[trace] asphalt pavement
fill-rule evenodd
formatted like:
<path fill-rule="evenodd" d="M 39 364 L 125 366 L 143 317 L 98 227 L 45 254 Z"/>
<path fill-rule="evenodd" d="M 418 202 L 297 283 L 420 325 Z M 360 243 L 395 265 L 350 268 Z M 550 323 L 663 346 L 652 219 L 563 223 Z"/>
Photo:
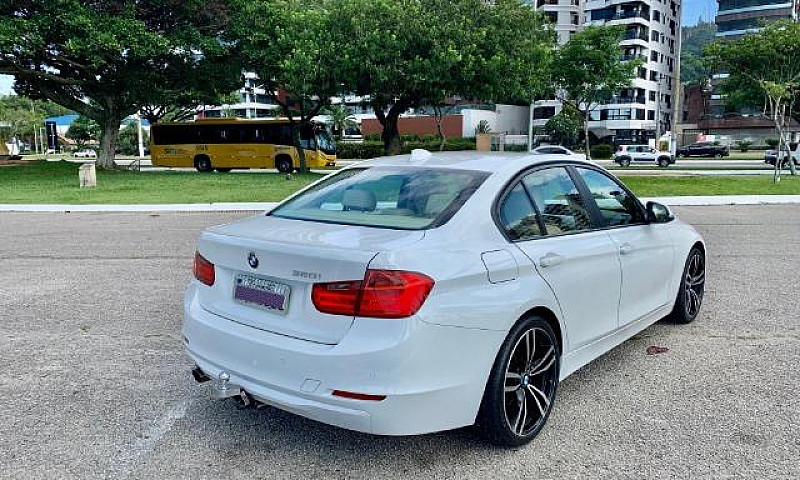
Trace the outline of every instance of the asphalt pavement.
<path fill-rule="evenodd" d="M 303 419 L 275 409 L 237 410 L 231 402 L 214 402 L 189 377 L 190 362 L 183 356 L 180 329 L 183 288 L 187 285 L 196 236 L 203 227 L 240 218 L 246 213 L 99 214 L 95 213 L 0 213 L 0 479 L 330 478 L 373 478 L 638 479 L 800 478 L 800 302 L 798 296 L 800 261 L 800 206 L 676 207 L 680 217 L 695 224 L 707 239 L 710 256 L 706 301 L 698 321 L 687 326 L 658 323 L 576 373 L 563 383 L 549 424 L 531 445 L 507 451 L 486 445 L 468 429 L 416 437 L 388 438 L 355 433 Z M 650 345 L 668 347 L 667 353 L 649 357 L 645 352 Z"/>

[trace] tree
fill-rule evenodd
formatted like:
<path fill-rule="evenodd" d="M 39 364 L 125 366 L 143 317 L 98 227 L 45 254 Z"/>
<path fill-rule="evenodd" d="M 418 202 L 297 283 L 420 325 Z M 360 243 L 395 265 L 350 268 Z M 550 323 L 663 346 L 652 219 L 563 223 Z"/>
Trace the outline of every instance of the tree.
<path fill-rule="evenodd" d="M 581 113 L 584 128 L 586 157 L 590 159 L 590 140 L 589 129 L 590 113 L 602 102 L 621 90 L 630 86 L 637 69 L 641 64 L 640 60 L 621 62 L 619 45 L 625 32 L 624 26 L 590 26 L 570 37 L 569 41 L 561 47 L 556 56 L 555 80 L 556 96 L 569 108 Z"/>
<path fill-rule="evenodd" d="M 127 155 L 139 155 L 138 126 L 134 121 L 125 125 L 120 132 L 118 146 L 122 154 Z M 149 143 L 149 136 L 146 130 L 142 129 L 143 144 L 146 145 Z"/>
<path fill-rule="evenodd" d="M 233 73 L 239 78 L 232 45 L 218 39 L 226 27 L 235 0 L 190 0 L 179 2 L 156 0 L 8 0 L 0 3 L 0 73 L 16 76 L 15 91 L 32 97 L 49 99 L 97 122 L 102 130 L 98 166 L 113 169 L 115 147 L 122 120 L 145 106 L 159 103 L 184 86 L 187 78 L 204 80 L 190 82 L 194 87 L 213 92 L 220 90 L 219 83 L 227 83 Z"/>
<path fill-rule="evenodd" d="M 341 49 L 345 46 L 332 42 L 330 18 L 330 9 L 336 6 L 336 0 L 252 0 L 245 3 L 234 17 L 229 39 L 236 44 L 241 51 L 247 68 L 256 72 L 268 95 L 277 104 L 292 126 L 293 136 L 300 160 L 300 171 L 307 170 L 304 151 L 301 147 L 301 133 L 310 123 L 330 102 L 330 98 L 341 91 L 341 83 L 336 77 L 336 63 L 341 61 Z"/>
<path fill-rule="evenodd" d="M 66 137 L 76 142 L 79 148 L 81 148 L 91 141 L 95 141 L 99 139 L 101 134 L 100 128 L 94 120 L 84 116 L 80 116 L 72 122 L 66 134 Z"/>
<path fill-rule="evenodd" d="M 331 124 L 333 131 L 338 137 L 339 140 L 341 140 L 347 129 L 357 126 L 353 116 L 344 104 L 329 105 L 325 110 L 326 114 L 331 117 Z"/>
<path fill-rule="evenodd" d="M 486 2 L 479 0 L 337 0 L 331 11 L 331 26 L 340 49 L 337 63 L 338 77 L 356 94 L 368 97 L 382 128 L 382 137 L 386 154 L 398 153 L 402 147 L 398 123 L 400 115 L 411 108 L 427 105 L 433 107 L 441 126 L 441 108 L 445 99 L 455 96 L 486 101 L 529 101 L 547 82 L 547 73 L 555 38 L 541 14 L 517 1 L 505 0 Z"/>
<path fill-rule="evenodd" d="M 778 152 L 785 152 L 792 176 L 797 174 L 789 149 L 789 125 L 800 106 L 800 24 L 784 21 L 769 24 L 761 31 L 734 41 L 717 42 L 706 49 L 706 57 L 710 65 L 716 70 L 726 71 L 729 75 L 719 87 L 736 103 L 748 103 L 753 106 L 763 105 L 764 111 L 772 119 L 779 140 Z M 782 169 L 781 162 L 777 161 L 775 167 L 774 180 L 779 183 Z"/>
<path fill-rule="evenodd" d="M 43 125 L 45 118 L 51 116 L 68 114 L 69 111 L 49 101 L 34 100 L 20 95 L 0 96 L 0 122 L 8 126 L 7 133 L 12 137 L 32 143 L 39 134 L 39 130 Z"/>
<path fill-rule="evenodd" d="M 576 113 L 566 108 L 549 119 L 545 126 L 545 132 L 549 135 L 552 142 L 566 147 L 571 148 L 580 143 L 579 137 L 580 137 L 581 120 Z"/>

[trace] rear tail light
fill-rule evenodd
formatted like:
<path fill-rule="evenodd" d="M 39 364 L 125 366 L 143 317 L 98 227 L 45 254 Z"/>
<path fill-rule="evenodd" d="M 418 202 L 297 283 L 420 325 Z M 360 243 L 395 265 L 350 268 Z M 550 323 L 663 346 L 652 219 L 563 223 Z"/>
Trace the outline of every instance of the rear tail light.
<path fill-rule="evenodd" d="M 193 268 L 194 277 L 202 283 L 208 286 L 213 286 L 215 279 L 215 269 L 214 264 L 209 261 L 197 252 L 196 251 Z"/>
<path fill-rule="evenodd" d="M 312 299 L 315 306 L 320 312 L 338 315 L 356 316 L 380 318 L 404 318 L 415 314 L 422 306 L 434 285 L 434 281 L 429 277 L 421 273 L 390 270 L 367 270 L 364 280 L 313 284 Z"/>

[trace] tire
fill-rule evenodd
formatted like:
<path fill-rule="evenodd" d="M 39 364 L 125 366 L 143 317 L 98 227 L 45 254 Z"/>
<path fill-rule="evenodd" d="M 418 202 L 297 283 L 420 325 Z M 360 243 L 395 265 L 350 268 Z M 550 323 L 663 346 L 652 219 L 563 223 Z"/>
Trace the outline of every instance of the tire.
<path fill-rule="evenodd" d="M 487 383 L 476 424 L 480 433 L 493 444 L 508 447 L 521 446 L 533 440 L 545 425 L 555 403 L 560 367 L 560 348 L 555 334 L 549 324 L 540 316 L 532 315 L 521 320 L 512 329 L 499 351 Z M 531 343 L 535 348 L 529 350 Z"/>
<path fill-rule="evenodd" d="M 279 157 L 276 161 L 276 166 L 277 170 L 281 173 L 290 173 L 294 170 L 294 166 L 291 158 L 287 157 Z"/>
<path fill-rule="evenodd" d="M 623 167 L 629 167 L 631 163 L 631 159 L 626 157 L 624 157 L 619 160 L 619 164 Z"/>
<path fill-rule="evenodd" d="M 697 317 L 701 308 L 705 290 L 705 273 L 706 267 L 705 254 L 701 248 L 696 246 L 691 249 L 687 258 L 675 304 L 672 312 L 669 317 L 674 323 L 687 324 L 693 322 Z"/>
<path fill-rule="evenodd" d="M 233 169 L 231 168 L 216 168 L 216 171 L 222 173 L 228 173 Z"/>
<path fill-rule="evenodd" d="M 213 169 L 210 158 L 205 155 L 197 155 L 194 160 L 194 165 L 197 171 L 202 172 L 211 172 Z"/>
<path fill-rule="evenodd" d="M 669 159 L 665 158 L 660 158 L 658 161 L 658 163 L 659 167 L 664 168 L 665 168 L 669 167 L 670 163 Z"/>

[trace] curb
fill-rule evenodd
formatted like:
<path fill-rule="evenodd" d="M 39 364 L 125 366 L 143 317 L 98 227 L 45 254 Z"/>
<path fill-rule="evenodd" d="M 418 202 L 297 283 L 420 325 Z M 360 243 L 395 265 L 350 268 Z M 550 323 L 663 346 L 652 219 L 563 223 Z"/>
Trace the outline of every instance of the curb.
<path fill-rule="evenodd" d="M 152 204 L 130 205 L 68 205 L 46 204 L 0 204 L 0 212 L 30 212 L 53 213 L 84 212 L 100 212 L 111 213 L 115 212 L 130 213 L 175 212 L 229 212 L 246 211 L 259 212 L 269 210 L 277 206 L 278 202 L 265 202 L 263 203 L 220 203 L 198 204 Z M 685 196 L 641 198 L 642 202 L 652 201 L 671 206 L 711 206 L 734 205 L 759 205 L 800 204 L 800 195 L 743 195 L 741 196 Z"/>

